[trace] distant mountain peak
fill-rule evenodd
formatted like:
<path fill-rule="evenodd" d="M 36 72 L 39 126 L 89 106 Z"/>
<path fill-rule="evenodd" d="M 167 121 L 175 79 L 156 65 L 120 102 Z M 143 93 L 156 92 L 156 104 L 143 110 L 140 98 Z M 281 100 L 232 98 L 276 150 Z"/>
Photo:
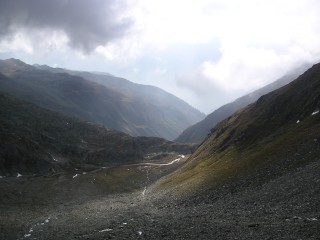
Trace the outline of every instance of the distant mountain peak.
<path fill-rule="evenodd" d="M 19 59 L 13 58 L 12 58 L 5 60 L 5 61 L 18 65 L 27 65 L 27 64 Z"/>
<path fill-rule="evenodd" d="M 30 65 L 29 65 L 22 61 L 18 59 L 12 58 L 4 60 L 0 60 L 0 72 L 1 72 L 5 74 L 9 74 L 13 72 L 21 70 L 26 71 L 34 69 L 34 67 Z"/>

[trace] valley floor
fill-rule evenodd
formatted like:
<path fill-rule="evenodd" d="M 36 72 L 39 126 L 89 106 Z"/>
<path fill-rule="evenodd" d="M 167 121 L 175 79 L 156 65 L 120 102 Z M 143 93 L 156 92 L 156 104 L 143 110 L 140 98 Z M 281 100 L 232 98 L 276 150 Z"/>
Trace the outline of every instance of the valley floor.
<path fill-rule="evenodd" d="M 19 197 L 28 186 L 22 178 L 16 179 L 0 179 L 1 200 L 0 205 L 0 239 L 320 239 L 320 161 L 314 161 L 285 174 L 275 175 L 259 185 L 253 180 L 257 177 L 262 178 L 261 173 L 265 175 L 273 175 L 265 169 L 261 172 L 230 182 L 218 188 L 188 197 L 177 198 L 174 192 L 162 193 L 152 193 L 151 189 L 144 192 L 143 186 L 130 193 L 116 193 L 107 195 L 85 196 L 87 189 L 78 189 L 77 195 L 73 192 L 66 192 L 64 198 L 60 196 L 52 196 L 46 201 L 40 201 L 25 194 L 26 199 Z M 13 186 L 15 191 L 9 191 Z M 38 193 L 35 188 L 33 194 Z M 69 176 L 70 181 L 75 180 Z M 80 199 L 83 194 L 84 200 Z"/>

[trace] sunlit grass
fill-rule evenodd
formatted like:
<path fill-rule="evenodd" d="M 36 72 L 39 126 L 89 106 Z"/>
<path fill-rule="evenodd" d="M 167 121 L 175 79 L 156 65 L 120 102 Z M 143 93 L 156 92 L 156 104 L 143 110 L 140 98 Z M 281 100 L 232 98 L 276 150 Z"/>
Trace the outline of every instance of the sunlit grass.
<path fill-rule="evenodd" d="M 276 157 L 289 151 L 296 151 L 302 142 L 305 144 L 314 144 L 314 140 L 311 136 L 320 132 L 320 125 L 318 119 L 314 118 L 308 118 L 299 124 L 294 123 L 289 125 L 284 129 L 261 139 L 249 147 L 245 148 L 238 148 L 234 145 L 230 145 L 225 150 L 213 154 L 208 150 L 206 150 L 206 145 L 201 146 L 196 153 L 189 158 L 185 165 L 176 171 L 160 179 L 153 187 L 154 191 L 172 191 L 176 194 L 185 194 L 197 192 L 202 188 L 212 188 L 222 184 L 238 176 L 248 174 L 263 165 L 272 163 Z M 306 155 L 300 162 L 309 160 Z M 211 145 L 217 146 L 220 142 L 215 142 Z M 295 164 L 287 167 L 292 168 L 296 167 Z M 205 151 L 207 152 L 199 154 L 198 151 Z M 299 161 L 294 163 L 298 164 Z"/>

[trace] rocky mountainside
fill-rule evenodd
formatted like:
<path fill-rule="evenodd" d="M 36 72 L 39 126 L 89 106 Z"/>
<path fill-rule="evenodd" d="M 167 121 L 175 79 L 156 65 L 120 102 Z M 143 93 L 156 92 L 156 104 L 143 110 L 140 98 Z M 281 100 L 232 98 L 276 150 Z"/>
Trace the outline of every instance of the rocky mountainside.
<path fill-rule="evenodd" d="M 191 145 L 173 143 L 160 138 L 144 137 L 132 137 L 126 134 L 105 128 L 92 123 L 82 121 L 77 118 L 64 115 L 41 108 L 8 95 L 0 93 L 0 123 L 1 127 L 0 132 L 0 176 L 16 176 L 19 174 L 42 174 L 53 173 L 59 171 L 74 171 L 75 168 L 85 170 L 91 170 L 100 167 L 128 164 L 139 162 L 157 160 L 157 156 L 159 157 L 173 153 L 178 154 L 186 154 L 191 152 L 193 148 Z"/>
<path fill-rule="evenodd" d="M 222 106 L 210 114 L 204 119 L 197 123 L 189 127 L 182 132 L 176 140 L 176 141 L 181 142 L 196 143 L 200 144 L 208 135 L 213 127 L 221 121 L 228 117 L 234 113 L 238 110 L 256 101 L 261 96 L 279 88 L 287 84 L 292 81 L 305 71 L 308 67 L 307 65 L 303 65 L 287 74 L 281 78 L 270 84 L 244 96 L 239 98 L 232 102 Z"/>
<path fill-rule="evenodd" d="M 289 84 L 260 98 L 254 103 L 230 116 L 212 129 L 209 136 L 181 168 L 164 177 L 155 184 L 150 192 L 159 193 L 163 196 L 158 204 L 165 199 L 171 199 L 165 206 L 169 211 L 164 216 L 171 219 L 170 225 L 176 226 L 168 239 L 181 238 L 191 239 L 195 238 L 206 239 L 318 239 L 320 224 L 320 156 L 320 64 L 317 64 Z M 150 235 L 155 236 L 157 231 L 153 231 L 149 229 Z M 182 224 L 187 217 L 188 223 Z"/>
<path fill-rule="evenodd" d="M 317 64 L 288 85 L 261 97 L 254 103 L 230 116 L 212 129 L 208 137 L 191 157 L 184 167 L 163 180 L 162 185 L 167 187 L 173 184 L 177 186 L 188 186 L 188 191 L 200 187 L 206 190 L 235 178 L 252 174 L 256 171 L 263 169 L 260 177 L 255 180 L 257 184 L 262 184 L 266 181 L 303 167 L 315 161 L 319 161 L 320 151 L 319 141 L 320 137 L 320 64 Z"/>
<path fill-rule="evenodd" d="M 0 177 L 0 239 L 7 239 L 151 239 L 319 239 L 320 219 L 320 158 L 320 111 L 320 65 L 318 64 L 287 86 L 263 96 L 256 102 L 230 116 L 215 127 L 208 138 L 189 158 L 182 161 L 174 159 L 174 164 L 144 164 L 124 165 L 91 171 L 82 174 L 66 172 L 46 176 Z M 12 124 L 22 117 L 14 117 L 6 124 Z M 84 122 L 80 129 L 90 128 Z M 31 127 L 26 124 L 24 132 Z M 103 150 L 103 144 L 96 147 Z M 44 134 L 50 130 L 41 130 Z M 97 128 L 104 132 L 105 128 Z"/>
<path fill-rule="evenodd" d="M 48 67 L 32 66 L 15 59 L 9 59 L 0 61 L 0 72 L 7 77 L 0 77 L 0 89 L 3 91 L 45 108 L 82 118 L 82 119 L 104 125 L 109 128 L 124 132 L 134 136 L 154 136 L 169 139 L 175 139 L 183 129 L 202 119 L 204 115 L 181 100 L 162 90 L 154 87 L 135 84 L 123 79 L 118 78 L 108 75 L 76 72 L 65 70 L 60 72 L 59 69 L 54 70 Z"/>

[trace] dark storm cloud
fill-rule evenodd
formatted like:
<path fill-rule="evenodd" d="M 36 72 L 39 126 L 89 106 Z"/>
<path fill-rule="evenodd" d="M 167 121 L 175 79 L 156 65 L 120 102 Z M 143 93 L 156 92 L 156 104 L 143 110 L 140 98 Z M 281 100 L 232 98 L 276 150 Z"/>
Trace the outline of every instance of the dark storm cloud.
<path fill-rule="evenodd" d="M 99 45 L 105 44 L 111 41 L 124 36 L 132 25 L 133 23 L 132 19 L 121 16 L 127 10 L 128 6 L 125 0 L 34 0 L 0 0 L 0 39 L 8 37 L 20 30 L 46 30 L 44 31 L 61 30 L 69 37 L 69 45 L 73 48 L 79 49 L 84 52 L 89 52 Z"/>

